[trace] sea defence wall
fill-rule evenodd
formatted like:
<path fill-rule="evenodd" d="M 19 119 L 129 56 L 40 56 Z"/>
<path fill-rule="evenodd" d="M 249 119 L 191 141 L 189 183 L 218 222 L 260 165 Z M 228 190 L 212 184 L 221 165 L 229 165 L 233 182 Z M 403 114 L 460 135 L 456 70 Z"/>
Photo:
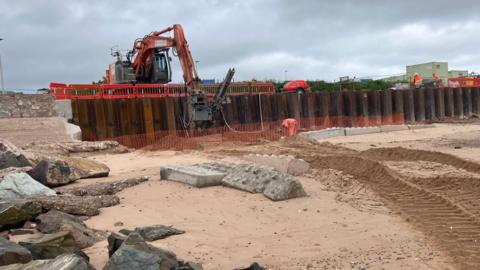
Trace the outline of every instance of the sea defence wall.
<path fill-rule="evenodd" d="M 15 93 L 1 94 L 0 92 L 0 118 L 20 118 L 43 117 L 47 117 L 56 116 L 55 105 L 55 99 L 51 95 L 45 94 L 31 94 Z"/>
<path fill-rule="evenodd" d="M 228 127 L 232 129 L 243 126 L 243 132 L 249 129 L 277 129 L 284 118 L 298 118 L 300 129 L 306 130 L 333 127 L 357 127 L 402 124 L 423 123 L 453 118 L 464 119 L 480 112 L 480 88 L 431 88 L 420 89 L 369 91 L 309 92 L 304 94 L 290 93 L 262 93 L 228 96 L 221 113 L 217 114 L 215 124 L 212 128 Z M 90 99 L 80 99 L 72 100 L 73 123 L 81 127 L 84 140 L 96 140 L 141 134 L 155 134 L 161 132 L 176 132 L 184 130 L 187 119 L 184 96 L 165 97 L 148 98 Z"/>

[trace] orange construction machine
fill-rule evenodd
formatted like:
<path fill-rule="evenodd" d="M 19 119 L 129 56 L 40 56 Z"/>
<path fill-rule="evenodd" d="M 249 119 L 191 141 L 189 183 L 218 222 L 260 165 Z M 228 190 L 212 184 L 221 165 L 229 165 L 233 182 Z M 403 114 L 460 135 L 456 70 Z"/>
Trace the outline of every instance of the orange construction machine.
<path fill-rule="evenodd" d="M 111 64 L 104 77 L 104 84 L 146 83 L 163 84 L 168 83 L 172 80 L 170 49 L 172 50 L 172 54 L 178 57 L 183 73 L 183 78 L 186 85 L 187 105 L 189 119 L 187 122 L 188 126 L 201 127 L 208 125 L 212 121 L 214 113 L 219 110 L 227 89 L 234 75 L 234 69 L 229 69 L 226 78 L 219 88 L 211 103 L 209 103 L 207 97 L 200 88 L 200 80 L 186 39 L 181 25 L 177 24 L 156 32 L 151 33 L 142 38 L 136 39 L 131 50 L 126 53 L 126 59 L 123 59 L 122 54 L 118 51 L 112 53 L 117 59 L 115 63 Z M 173 31 L 173 37 L 167 35 Z"/>

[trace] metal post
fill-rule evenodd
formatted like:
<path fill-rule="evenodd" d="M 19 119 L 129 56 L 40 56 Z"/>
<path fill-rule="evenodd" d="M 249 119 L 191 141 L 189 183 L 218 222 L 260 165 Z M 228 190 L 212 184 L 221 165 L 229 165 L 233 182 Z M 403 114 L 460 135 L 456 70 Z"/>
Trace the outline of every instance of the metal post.
<path fill-rule="evenodd" d="M 0 81 L 1 85 L 0 83 L 1 89 L 3 94 L 6 94 L 4 82 L 3 69 L 1 58 L 1 52 L 0 55 Z M 0 38 L 0 41 L 4 40 L 2 39 L 4 38 Z"/>
<path fill-rule="evenodd" d="M 6 94 L 4 83 L 3 69 L 2 64 L 1 57 L 1 53 L 0 55 L 0 75 L 1 89 L 3 94 Z"/>

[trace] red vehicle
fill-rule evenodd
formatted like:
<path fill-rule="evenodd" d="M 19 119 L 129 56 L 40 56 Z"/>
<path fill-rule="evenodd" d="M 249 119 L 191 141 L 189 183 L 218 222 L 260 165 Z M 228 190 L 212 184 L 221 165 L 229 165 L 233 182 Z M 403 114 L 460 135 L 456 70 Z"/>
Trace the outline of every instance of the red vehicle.
<path fill-rule="evenodd" d="M 280 92 L 290 92 L 305 93 L 305 92 L 310 90 L 310 88 L 308 84 L 305 80 L 292 80 L 294 81 L 290 81 L 284 84 L 283 88 L 280 89 Z"/>

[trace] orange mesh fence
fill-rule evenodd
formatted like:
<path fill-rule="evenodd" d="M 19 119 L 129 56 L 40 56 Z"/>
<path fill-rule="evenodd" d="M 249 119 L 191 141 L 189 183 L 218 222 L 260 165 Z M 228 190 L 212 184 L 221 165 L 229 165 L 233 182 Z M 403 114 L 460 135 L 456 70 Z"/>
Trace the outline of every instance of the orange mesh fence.
<path fill-rule="evenodd" d="M 126 135 L 110 139 L 131 148 L 144 148 L 152 150 L 166 150 L 171 149 L 175 150 L 192 149 L 196 149 L 208 146 L 220 145 L 224 143 L 253 144 L 270 141 L 275 141 L 287 136 L 287 130 L 281 127 L 281 120 L 268 122 L 245 124 L 233 124 L 220 127 L 197 130 L 158 131 L 154 133 Z M 376 116 L 364 117 L 337 116 L 335 117 L 319 117 L 303 118 L 298 120 L 299 132 L 318 130 L 334 127 L 359 127 L 378 126 L 384 124 L 404 124 L 403 115 L 393 115 L 389 117 Z M 83 138 L 89 140 L 96 140 L 96 138 Z"/>

